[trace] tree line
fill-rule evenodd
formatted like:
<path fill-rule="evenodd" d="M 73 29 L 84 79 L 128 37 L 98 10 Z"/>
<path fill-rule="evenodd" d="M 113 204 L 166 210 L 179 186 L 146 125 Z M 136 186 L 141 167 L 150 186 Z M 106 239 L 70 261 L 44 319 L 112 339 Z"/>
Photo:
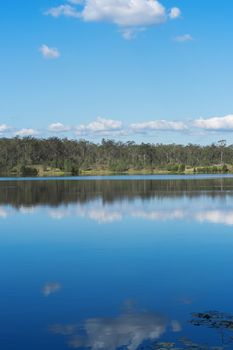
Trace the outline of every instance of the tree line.
<path fill-rule="evenodd" d="M 183 145 L 175 144 L 147 143 L 123 142 L 103 139 L 100 143 L 95 143 L 85 140 L 71 140 L 66 138 L 62 139 L 55 137 L 44 139 L 40 139 L 31 137 L 17 138 L 0 138 L 0 170 L 1 174 L 19 170 L 26 175 L 30 175 L 34 170 L 36 176 L 37 171 L 35 166 L 50 167 L 59 169 L 67 173 L 76 175 L 83 171 L 107 170 L 113 172 L 125 172 L 131 169 L 138 171 L 145 169 L 149 171 L 159 169 L 174 172 L 183 172 L 186 167 L 192 167 L 196 171 L 208 172 L 211 166 L 211 172 L 227 171 L 227 166 L 223 164 L 233 165 L 233 145 L 215 144 L 204 146 L 193 144 Z"/>

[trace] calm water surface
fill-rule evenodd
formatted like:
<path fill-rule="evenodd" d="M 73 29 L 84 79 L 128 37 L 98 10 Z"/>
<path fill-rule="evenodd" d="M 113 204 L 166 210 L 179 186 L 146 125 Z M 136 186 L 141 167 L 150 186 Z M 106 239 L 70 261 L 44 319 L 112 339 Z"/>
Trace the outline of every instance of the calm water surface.
<path fill-rule="evenodd" d="M 71 348 L 82 350 L 195 349 L 233 349 L 233 237 L 233 179 L 229 177 L 215 177 L 211 178 L 205 177 L 148 177 L 84 178 L 80 181 L 76 179 L 24 180 L 0 179 L 0 241 L 1 247 L 0 264 L 0 350 L 63 350 Z"/>

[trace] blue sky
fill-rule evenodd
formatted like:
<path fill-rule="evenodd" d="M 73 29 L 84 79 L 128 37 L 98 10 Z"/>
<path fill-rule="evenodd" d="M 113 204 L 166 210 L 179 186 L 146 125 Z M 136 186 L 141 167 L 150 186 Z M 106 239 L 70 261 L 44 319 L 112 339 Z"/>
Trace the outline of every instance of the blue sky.
<path fill-rule="evenodd" d="M 232 144 L 233 118 L 232 78 L 233 74 L 233 27 L 232 23 L 233 3 L 228 0 L 217 1 L 211 0 L 58 0 L 23 1 L 13 0 L 2 5 L 0 15 L 0 77 L 0 136 L 33 135 L 40 137 L 56 136 L 74 138 L 86 138 L 97 142 L 103 137 L 108 138 L 149 142 L 210 143 L 223 138 Z"/>

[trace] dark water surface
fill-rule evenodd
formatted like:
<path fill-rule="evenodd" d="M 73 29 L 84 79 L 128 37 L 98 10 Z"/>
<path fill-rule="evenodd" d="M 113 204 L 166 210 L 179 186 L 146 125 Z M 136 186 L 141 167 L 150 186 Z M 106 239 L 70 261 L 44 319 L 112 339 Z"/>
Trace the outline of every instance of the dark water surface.
<path fill-rule="evenodd" d="M 0 350 L 63 350 L 71 348 L 82 350 L 195 349 L 233 349 L 233 257 L 233 178 L 229 177 L 140 177 L 91 178 L 72 179 L 26 180 L 0 179 Z"/>

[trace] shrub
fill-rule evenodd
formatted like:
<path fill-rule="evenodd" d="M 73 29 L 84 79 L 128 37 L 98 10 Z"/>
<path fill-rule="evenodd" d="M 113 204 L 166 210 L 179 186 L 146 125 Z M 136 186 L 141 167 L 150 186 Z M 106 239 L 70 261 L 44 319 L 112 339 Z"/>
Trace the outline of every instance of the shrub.
<path fill-rule="evenodd" d="M 35 168 L 25 166 L 21 166 L 20 171 L 20 175 L 23 176 L 38 176 L 38 170 Z"/>
<path fill-rule="evenodd" d="M 185 164 L 180 164 L 179 169 L 180 174 L 181 173 L 185 172 L 186 166 L 185 168 Z"/>

